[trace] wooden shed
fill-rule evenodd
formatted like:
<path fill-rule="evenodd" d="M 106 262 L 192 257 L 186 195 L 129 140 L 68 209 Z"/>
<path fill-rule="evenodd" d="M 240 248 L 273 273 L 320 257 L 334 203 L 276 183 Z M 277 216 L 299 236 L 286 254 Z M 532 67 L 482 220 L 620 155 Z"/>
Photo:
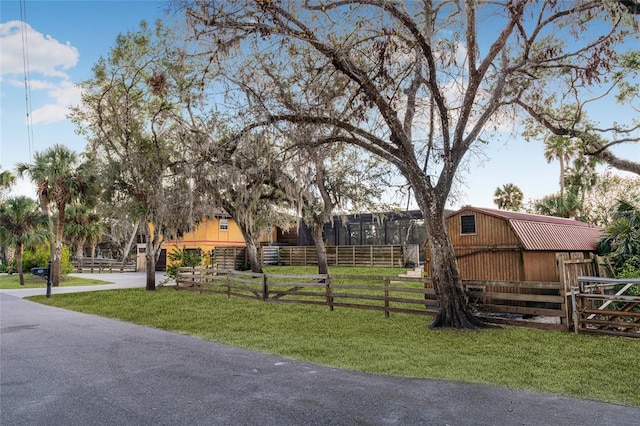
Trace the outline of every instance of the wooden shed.
<path fill-rule="evenodd" d="M 467 206 L 449 214 L 445 218 L 447 231 L 454 247 L 462 279 L 467 280 L 510 281 L 540 281 L 555 282 L 559 280 L 556 264 L 556 252 L 582 253 L 586 256 L 595 250 L 596 243 L 602 232 L 601 228 L 582 222 L 570 219 Z M 429 277 L 431 269 L 428 265 L 430 255 L 428 247 L 425 242 L 425 274 Z"/>

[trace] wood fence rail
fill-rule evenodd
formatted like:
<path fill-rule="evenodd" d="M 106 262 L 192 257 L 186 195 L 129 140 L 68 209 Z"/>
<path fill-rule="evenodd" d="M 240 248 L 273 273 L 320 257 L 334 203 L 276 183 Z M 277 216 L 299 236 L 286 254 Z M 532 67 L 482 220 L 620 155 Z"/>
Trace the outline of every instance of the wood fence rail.
<path fill-rule="evenodd" d="M 404 266 L 404 257 L 401 245 L 369 245 L 365 246 L 327 246 L 326 249 L 328 266 L 366 266 L 399 267 Z M 315 246 L 266 246 L 258 248 L 258 256 L 263 264 L 276 264 L 286 266 L 317 265 L 317 255 Z M 214 250 L 214 260 L 220 269 L 239 269 L 244 265 L 248 263 L 248 259 L 245 247 L 219 247 Z"/>
<path fill-rule="evenodd" d="M 107 272 L 111 273 L 116 272 L 137 272 L 136 264 L 132 262 L 127 262 L 124 264 L 120 260 L 99 258 L 95 259 L 85 258 L 80 261 L 72 260 L 71 263 L 74 267 L 76 273 L 102 273 Z"/>
<path fill-rule="evenodd" d="M 332 310 L 337 307 L 383 311 L 386 318 L 391 313 L 400 313 L 435 316 L 438 312 L 438 306 L 431 278 L 367 276 L 351 275 L 307 275 L 261 274 L 212 268 L 197 267 L 193 268 L 179 268 L 175 289 L 197 291 L 201 293 L 213 293 L 224 294 L 228 297 L 241 297 L 267 302 L 323 305 Z M 466 294 L 480 316 L 490 322 L 520 326 L 548 329 L 568 329 L 564 295 L 560 283 L 534 282 L 521 282 L 463 281 Z M 544 316 L 546 321 L 536 321 L 531 318 Z M 516 290 L 535 292 L 533 294 L 512 292 Z"/>
<path fill-rule="evenodd" d="M 571 296 L 573 307 L 574 332 L 579 333 L 589 333 L 615 335 L 629 337 L 640 338 L 640 279 L 618 279 L 580 276 L 578 280 L 578 286 L 571 287 Z"/>

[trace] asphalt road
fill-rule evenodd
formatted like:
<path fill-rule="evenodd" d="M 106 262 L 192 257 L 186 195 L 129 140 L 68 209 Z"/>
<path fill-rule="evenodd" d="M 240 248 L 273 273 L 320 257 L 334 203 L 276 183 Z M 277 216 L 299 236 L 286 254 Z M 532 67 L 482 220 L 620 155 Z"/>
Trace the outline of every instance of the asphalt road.
<path fill-rule="evenodd" d="M 0 425 L 371 425 L 638 425 L 640 408 L 623 406 L 467 383 L 396 378 L 348 371 L 299 362 L 210 342 L 191 337 L 33 303 L 2 291 L 0 297 Z"/>

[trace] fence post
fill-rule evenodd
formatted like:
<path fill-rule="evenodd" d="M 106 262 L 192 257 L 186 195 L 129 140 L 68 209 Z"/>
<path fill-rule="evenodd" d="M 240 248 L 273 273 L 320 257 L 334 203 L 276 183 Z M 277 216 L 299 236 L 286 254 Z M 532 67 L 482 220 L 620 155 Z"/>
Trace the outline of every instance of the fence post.
<path fill-rule="evenodd" d="M 334 309 L 332 291 L 331 284 L 331 280 L 330 276 L 327 275 L 325 279 L 326 286 L 326 299 L 331 311 L 335 310 Z"/>
<path fill-rule="evenodd" d="M 227 275 L 226 279 L 227 283 L 227 295 L 229 301 L 231 298 L 231 285 L 230 280 L 231 272 L 233 271 L 227 271 Z"/>
<path fill-rule="evenodd" d="M 570 321 L 573 315 L 570 300 L 570 284 L 567 275 L 567 265 L 563 264 L 565 259 L 570 259 L 569 253 L 556 253 L 556 263 L 560 287 L 560 294 L 563 298 L 564 309 L 564 317 L 561 317 L 561 322 L 564 326 L 566 330 L 570 330 Z"/>
<path fill-rule="evenodd" d="M 266 274 L 262 274 L 262 283 L 263 297 L 263 301 L 267 301 L 269 296 L 268 293 L 268 285 L 267 276 Z"/>
<path fill-rule="evenodd" d="M 574 333 L 578 335 L 578 328 L 579 320 L 577 303 L 576 300 L 575 289 L 572 285 L 571 289 L 571 293 L 572 309 L 573 319 Z"/>
<path fill-rule="evenodd" d="M 385 311 L 384 309 L 385 314 L 385 318 L 389 318 L 389 291 L 390 279 L 387 277 L 385 277 L 383 286 L 384 290 L 384 305 Z"/>

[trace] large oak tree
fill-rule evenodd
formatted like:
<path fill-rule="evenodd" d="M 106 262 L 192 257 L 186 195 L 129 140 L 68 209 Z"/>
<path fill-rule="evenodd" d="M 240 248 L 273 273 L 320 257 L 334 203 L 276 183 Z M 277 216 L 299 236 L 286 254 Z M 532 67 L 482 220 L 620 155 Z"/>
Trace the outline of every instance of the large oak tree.
<path fill-rule="evenodd" d="M 627 9 L 620 2 L 595 0 L 579 2 L 535 1 L 428 1 L 403 2 L 388 0 L 294 1 L 251 0 L 227 1 L 188 0 L 176 2 L 186 10 L 197 42 L 204 46 L 211 59 L 248 73 L 259 68 L 255 62 L 268 55 L 276 66 L 255 76 L 255 94 L 265 87 L 273 87 L 269 101 L 259 100 L 269 111 L 256 123 L 318 125 L 331 129 L 323 143 L 351 142 L 394 165 L 411 186 L 427 226 L 433 281 L 441 310 L 431 326 L 436 327 L 472 328 L 484 325 L 468 310 L 453 248 L 445 229 L 443 213 L 458 168 L 480 139 L 487 140 L 491 129 L 512 118 L 507 112 L 522 100 L 555 92 L 562 81 L 539 78 L 546 70 L 575 70 L 576 81 L 585 87 L 598 83 L 598 78 L 609 71 L 615 46 L 629 34 Z M 316 97 L 315 82 L 330 79 L 341 81 L 337 96 Z M 287 64 L 304 63 L 308 70 L 306 79 L 293 82 L 294 90 L 278 90 L 291 82 Z"/>

